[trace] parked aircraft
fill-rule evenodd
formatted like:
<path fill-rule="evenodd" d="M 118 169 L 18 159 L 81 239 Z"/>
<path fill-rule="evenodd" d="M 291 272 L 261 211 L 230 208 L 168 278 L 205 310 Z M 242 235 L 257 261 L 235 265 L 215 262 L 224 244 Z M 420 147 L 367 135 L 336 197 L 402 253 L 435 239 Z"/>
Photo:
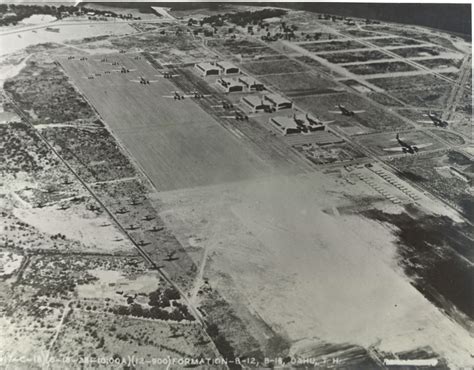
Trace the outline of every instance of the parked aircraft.
<path fill-rule="evenodd" d="M 365 110 L 359 110 L 353 111 L 355 110 L 350 110 L 343 105 L 341 104 L 339 104 L 335 107 L 340 109 L 338 110 L 340 111 L 328 111 L 331 113 L 337 114 L 341 114 L 347 116 L 352 116 L 365 112 Z"/>
<path fill-rule="evenodd" d="M 116 211 L 117 214 L 124 214 L 130 212 L 124 207 L 121 208 Z"/>
<path fill-rule="evenodd" d="M 143 219 L 143 220 L 148 221 L 154 220 L 155 218 L 155 217 L 150 215 L 146 215 Z"/>
<path fill-rule="evenodd" d="M 147 231 L 154 232 L 158 232 L 164 230 L 164 227 L 159 227 L 159 228 L 155 226 L 153 226 L 153 228 Z"/>
<path fill-rule="evenodd" d="M 167 253 L 167 258 L 163 259 L 166 261 L 172 261 L 180 259 L 178 258 L 180 257 L 175 257 L 176 251 L 172 251 Z"/>

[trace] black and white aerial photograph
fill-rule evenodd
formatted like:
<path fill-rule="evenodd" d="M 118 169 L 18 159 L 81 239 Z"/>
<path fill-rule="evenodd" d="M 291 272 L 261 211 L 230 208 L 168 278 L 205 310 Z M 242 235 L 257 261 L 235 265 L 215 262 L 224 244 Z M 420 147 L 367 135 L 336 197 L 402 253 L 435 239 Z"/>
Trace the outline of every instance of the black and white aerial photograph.
<path fill-rule="evenodd" d="M 1 0 L 0 11 L 0 370 L 139 369 L 474 369 L 474 157 L 472 110 L 471 3 L 315 2 L 115 2 Z"/>

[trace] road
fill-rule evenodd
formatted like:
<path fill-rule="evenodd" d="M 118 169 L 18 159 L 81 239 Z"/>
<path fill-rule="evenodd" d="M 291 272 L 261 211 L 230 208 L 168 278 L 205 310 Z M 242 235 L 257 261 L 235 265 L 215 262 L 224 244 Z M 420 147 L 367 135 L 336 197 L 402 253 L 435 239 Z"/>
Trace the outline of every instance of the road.
<path fill-rule="evenodd" d="M 204 327 L 206 327 L 205 321 L 197 308 L 193 305 L 189 301 L 184 291 L 171 280 L 166 273 L 163 268 L 158 265 L 141 247 L 135 239 L 131 236 L 123 225 L 119 221 L 110 209 L 104 204 L 100 198 L 72 167 L 36 128 L 31 122 L 28 117 L 8 95 L 4 94 L 4 99 L 10 103 L 11 103 L 16 112 L 36 133 L 40 139 L 56 157 L 60 160 L 87 191 L 90 195 L 101 207 L 120 230 L 130 241 L 139 253 L 152 268 L 157 271 L 164 280 L 178 291 L 183 299 L 189 307 L 193 315 L 200 324 Z"/>

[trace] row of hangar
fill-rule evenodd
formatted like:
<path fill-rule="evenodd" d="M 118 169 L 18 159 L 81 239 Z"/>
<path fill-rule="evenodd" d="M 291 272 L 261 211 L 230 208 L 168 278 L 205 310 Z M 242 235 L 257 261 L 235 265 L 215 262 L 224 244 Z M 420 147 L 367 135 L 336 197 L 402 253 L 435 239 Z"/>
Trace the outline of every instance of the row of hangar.
<path fill-rule="evenodd" d="M 250 92 L 265 91 L 265 85 L 251 76 L 241 74 L 240 68 L 227 61 L 209 62 L 199 63 L 194 66 L 202 77 L 211 76 L 221 76 L 216 80 L 216 84 L 226 93 L 239 92 Z M 307 115 L 299 116 L 295 115 L 287 117 L 286 116 L 270 117 L 270 123 L 280 132 L 284 135 L 295 133 L 306 133 L 325 130 L 325 125 L 317 119 L 313 119 Z M 243 96 L 240 101 L 248 108 L 251 113 L 272 112 L 293 108 L 293 102 L 280 94 L 272 93 Z"/>

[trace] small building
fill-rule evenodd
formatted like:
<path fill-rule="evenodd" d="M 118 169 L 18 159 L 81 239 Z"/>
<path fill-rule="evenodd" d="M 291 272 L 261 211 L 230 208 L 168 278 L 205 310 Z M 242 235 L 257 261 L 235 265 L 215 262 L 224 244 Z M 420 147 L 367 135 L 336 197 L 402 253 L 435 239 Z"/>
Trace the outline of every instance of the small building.
<path fill-rule="evenodd" d="M 195 68 L 199 71 L 199 73 L 203 76 L 220 75 L 221 69 L 214 64 L 207 62 L 203 62 L 205 63 L 201 63 L 195 64 Z"/>
<path fill-rule="evenodd" d="M 273 126 L 275 128 L 283 135 L 287 135 L 292 134 L 299 133 L 302 131 L 301 130 L 293 118 L 294 117 L 282 116 L 275 116 L 277 117 L 272 117 L 270 118 L 270 122 Z"/>
<path fill-rule="evenodd" d="M 246 96 L 241 99 L 242 103 L 253 113 L 268 111 L 272 108 L 271 107 L 263 98 L 263 96 L 253 95 L 249 95 L 251 96 Z"/>
<path fill-rule="evenodd" d="M 277 111 L 284 109 L 290 109 L 294 106 L 293 105 L 292 101 L 289 100 L 282 96 L 278 94 L 268 94 L 264 96 L 264 99 L 270 103 L 274 108 Z"/>
<path fill-rule="evenodd" d="M 238 79 L 245 87 L 248 91 L 261 91 L 265 89 L 264 84 L 252 77 L 244 75 L 245 76 L 240 76 Z"/>
<path fill-rule="evenodd" d="M 240 69 L 231 63 L 226 61 L 221 61 L 216 63 L 216 64 L 220 69 L 221 67 L 222 74 L 227 75 L 232 74 L 236 74 L 240 73 Z"/>
<path fill-rule="evenodd" d="M 216 82 L 226 93 L 235 92 L 241 92 L 244 90 L 244 86 L 238 81 L 234 79 L 226 78 L 218 78 Z"/>

